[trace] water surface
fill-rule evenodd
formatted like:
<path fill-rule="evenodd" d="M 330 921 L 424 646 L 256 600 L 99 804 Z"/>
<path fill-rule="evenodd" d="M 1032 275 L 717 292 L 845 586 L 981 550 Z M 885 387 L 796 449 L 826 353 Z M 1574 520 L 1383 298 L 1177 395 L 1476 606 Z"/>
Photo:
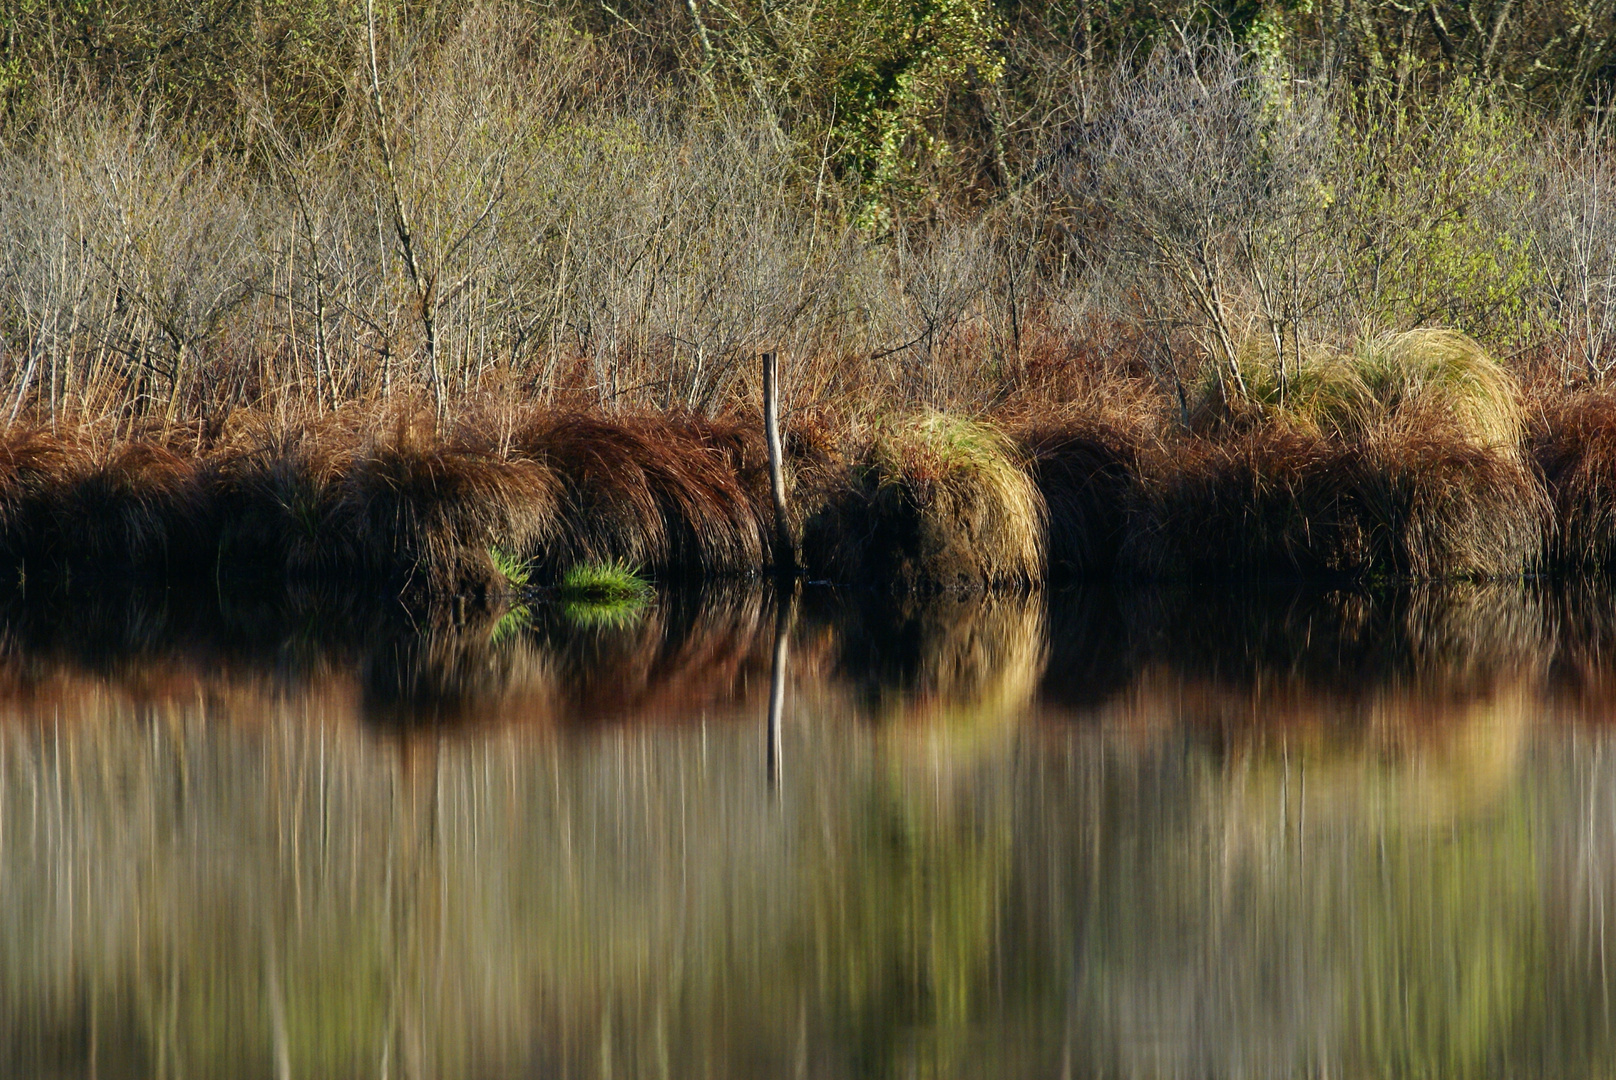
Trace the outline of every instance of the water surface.
<path fill-rule="evenodd" d="M 1376 593 L 1222 589 L 1078 592 L 908 601 L 831 590 L 667 592 L 640 616 L 581 622 L 563 611 L 415 613 L 305 598 L 255 606 L 157 593 L 10 602 L 0 619 L 0 1074 L 105 1077 L 1078 1077 L 1573 1076 L 1616 1074 L 1612 955 L 1616 930 L 1616 748 L 1605 720 L 1616 691 L 1616 610 L 1608 593 L 1525 584 Z M 771 729 L 771 686 L 784 703 Z"/>

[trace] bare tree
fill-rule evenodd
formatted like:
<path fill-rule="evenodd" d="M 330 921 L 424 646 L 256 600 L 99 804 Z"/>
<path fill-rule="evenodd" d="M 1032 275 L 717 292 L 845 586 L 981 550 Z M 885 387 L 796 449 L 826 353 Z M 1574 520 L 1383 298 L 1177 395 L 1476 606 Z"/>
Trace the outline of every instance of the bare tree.
<path fill-rule="evenodd" d="M 1282 388 L 1287 351 L 1294 355 L 1301 317 L 1312 297 L 1304 297 L 1303 280 L 1315 261 L 1302 250 L 1317 227 L 1319 181 L 1328 160 L 1330 127 L 1322 93 L 1298 93 L 1284 74 L 1241 52 L 1227 40 L 1186 37 L 1171 47 L 1158 48 L 1141 66 L 1120 65 L 1106 88 L 1106 112 L 1085 130 L 1067 172 L 1067 189 L 1090 208 L 1090 219 L 1112 249 L 1107 270 L 1135 280 L 1137 289 L 1171 288 L 1173 303 L 1151 305 L 1181 308 L 1227 392 L 1247 394 L 1239 360 L 1243 340 L 1255 316 L 1266 321 Z"/>
<path fill-rule="evenodd" d="M 1616 364 L 1616 164 L 1608 121 L 1599 121 L 1585 128 L 1559 131 L 1545 146 L 1542 193 L 1539 202 L 1541 242 L 1538 249 L 1565 357 L 1578 359 L 1589 381 L 1602 382 Z"/>

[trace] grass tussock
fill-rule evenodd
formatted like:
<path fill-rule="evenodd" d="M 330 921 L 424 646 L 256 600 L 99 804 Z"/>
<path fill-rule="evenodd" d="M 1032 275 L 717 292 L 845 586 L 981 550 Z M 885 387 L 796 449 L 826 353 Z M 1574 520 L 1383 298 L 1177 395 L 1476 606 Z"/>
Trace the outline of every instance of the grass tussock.
<path fill-rule="evenodd" d="M 1310 436 L 1361 437 L 1397 416 L 1414 415 L 1439 424 L 1444 435 L 1480 448 L 1508 454 L 1518 452 L 1525 428 L 1520 389 L 1515 378 L 1470 337 L 1453 329 L 1427 328 L 1366 339 L 1352 353 L 1315 348 L 1281 370 L 1271 347 L 1256 338 L 1240 359 L 1239 368 L 1245 394 L 1236 394 L 1220 379 L 1206 379 L 1198 390 L 1192 425 L 1201 432 L 1225 429 L 1250 430 L 1267 425 L 1280 425 Z"/>
<path fill-rule="evenodd" d="M 927 413 L 883 426 L 848 471 L 844 489 L 806 523 L 804 556 L 811 572 L 840 580 L 869 582 L 922 590 L 1036 583 L 1043 578 L 1046 507 L 1013 442 L 992 425 L 937 413 Z"/>
<path fill-rule="evenodd" d="M 655 593 L 650 583 L 642 577 L 636 568 L 620 562 L 575 565 L 567 570 L 557 588 L 562 613 L 569 623 L 577 626 L 608 627 L 628 625 L 642 618 Z"/>
<path fill-rule="evenodd" d="M 1265 430 L 1218 439 L 1189 438 L 1144 470 L 1133 520 L 1119 560 L 1131 575 L 1155 579 L 1251 577 L 1269 575 L 1297 577 L 1481 578 L 1519 575 L 1539 558 L 1549 509 L 1537 476 L 1517 456 L 1479 447 L 1434 421 L 1385 424 L 1355 439 L 1315 436 L 1289 429 Z"/>
<path fill-rule="evenodd" d="M 553 577 L 577 564 L 629 564 L 654 573 L 711 576 L 756 573 L 769 556 L 767 485 L 761 436 L 732 423 L 658 416 L 608 418 L 578 413 L 534 415 L 514 436 L 514 446 L 528 458 L 544 464 L 559 481 L 558 526 L 550 543 L 535 551 L 539 567 Z"/>
<path fill-rule="evenodd" d="M 1203 387 L 1192 434 L 1156 445 L 1144 466 L 1121 559 L 1131 574 L 1148 578 L 1293 577 L 1481 578 L 1517 575 L 1537 564 L 1552 521 L 1543 486 L 1522 451 L 1524 413 L 1516 380 L 1467 336 L 1450 330 L 1423 330 L 1370 340 L 1352 354 L 1321 352 L 1306 358 L 1284 377 L 1260 354 L 1242 365 L 1247 396 L 1238 399 L 1211 385 Z"/>
<path fill-rule="evenodd" d="M 647 602 L 654 594 L 653 586 L 637 573 L 637 569 L 622 563 L 577 565 L 571 568 L 564 574 L 557 593 L 565 600 L 600 603 L 616 603 Z"/>
<path fill-rule="evenodd" d="M 1136 425 L 1132 428 L 1110 417 L 1082 416 L 1033 426 L 1019 435 L 1032 479 L 1047 507 L 1043 545 L 1050 575 L 1061 577 L 1100 577 L 1112 571 L 1127 525 L 1129 507 L 1138 473 L 1141 439 Z"/>
<path fill-rule="evenodd" d="M 876 421 L 870 429 L 812 414 L 787 429 L 788 496 L 807 571 L 815 577 L 915 591 L 1034 586 L 1049 577 L 1122 575 L 1138 579 L 1292 577 L 1419 579 L 1514 576 L 1547 560 L 1561 566 L 1607 566 L 1613 558 L 1616 425 L 1598 395 L 1541 409 L 1528 455 L 1520 437 L 1524 415 L 1513 379 L 1461 336 L 1438 331 L 1378 341 L 1352 355 L 1317 356 L 1293 372 L 1288 391 L 1261 407 L 1184 430 L 1170 402 L 1121 376 L 1110 399 L 1101 380 L 1056 413 L 1015 405 L 1000 424 L 929 411 Z M 533 585 L 564 585 L 574 567 L 631 567 L 654 579 L 755 577 L 775 561 L 763 442 L 755 419 L 511 410 L 441 417 L 412 406 L 376 418 L 345 410 L 294 425 L 247 414 L 214 428 L 178 426 L 162 437 L 18 426 L 0 440 L 0 554 L 17 574 L 190 576 L 216 583 L 342 581 L 409 595 L 490 594 Z M 1268 393 L 1253 371 L 1252 393 Z"/>
<path fill-rule="evenodd" d="M 1371 397 L 1366 418 L 1371 425 L 1378 416 L 1405 412 L 1442 421 L 1432 429 L 1462 440 L 1477 448 L 1507 454 L 1518 453 L 1525 428 L 1519 386 L 1515 378 L 1474 340 L 1459 331 L 1444 329 L 1420 329 L 1370 341 L 1359 351 L 1355 365 Z"/>
<path fill-rule="evenodd" d="M 280 431 L 255 418 L 240 425 L 235 440 L 213 458 L 208 494 L 210 534 L 215 544 L 210 566 L 218 580 L 257 579 L 269 583 L 285 580 L 299 581 L 347 571 L 346 547 L 336 542 L 331 525 L 340 481 L 358 449 L 358 435 L 347 426 L 331 422 Z"/>
<path fill-rule="evenodd" d="M 542 461 L 501 455 L 495 448 L 452 435 L 449 439 L 436 438 L 425 422 L 405 423 L 361 449 L 338 484 L 330 528 L 352 548 L 354 562 L 385 578 L 426 576 L 429 585 L 439 590 L 462 588 L 473 582 L 499 587 L 504 581 L 489 553 L 493 548 L 519 554 L 543 549 L 559 529 L 560 483 Z"/>
<path fill-rule="evenodd" d="M 74 439 L 25 428 L 0 441 L 0 530 L 5 551 L 21 564 L 42 571 L 71 568 L 88 577 L 116 574 L 167 574 L 173 562 L 185 563 L 204 556 L 202 518 L 204 512 L 208 469 L 202 460 L 155 440 Z"/>
<path fill-rule="evenodd" d="M 1616 567 L 1616 394 L 1592 391 L 1546 405 L 1533 434 L 1533 452 L 1552 500 L 1556 528 L 1550 536 L 1546 561 L 1550 567 L 1568 571 L 1600 571 Z"/>

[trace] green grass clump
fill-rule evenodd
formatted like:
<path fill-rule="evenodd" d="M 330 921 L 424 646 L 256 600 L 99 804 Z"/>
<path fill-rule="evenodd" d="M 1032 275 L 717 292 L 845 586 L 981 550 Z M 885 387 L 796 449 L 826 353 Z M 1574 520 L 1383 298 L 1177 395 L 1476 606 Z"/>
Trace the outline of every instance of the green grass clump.
<path fill-rule="evenodd" d="M 563 613 L 570 622 L 582 626 L 616 627 L 636 622 L 655 595 L 653 587 L 639 573 L 637 568 L 623 562 L 577 564 L 566 571 L 558 588 Z"/>
<path fill-rule="evenodd" d="M 531 582 L 531 572 L 529 564 L 508 552 L 496 547 L 489 550 L 490 557 L 497 572 L 512 589 L 526 588 Z"/>
<path fill-rule="evenodd" d="M 567 570 L 558 589 L 564 600 L 601 603 L 648 602 L 654 595 L 654 589 L 639 573 L 637 568 L 622 562 L 578 564 Z"/>

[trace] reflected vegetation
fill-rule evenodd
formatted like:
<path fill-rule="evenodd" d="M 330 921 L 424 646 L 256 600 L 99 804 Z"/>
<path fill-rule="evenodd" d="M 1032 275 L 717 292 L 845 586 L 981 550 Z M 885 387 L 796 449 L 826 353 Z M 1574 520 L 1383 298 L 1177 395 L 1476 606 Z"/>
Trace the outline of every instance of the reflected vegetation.
<path fill-rule="evenodd" d="M 1616 916 L 1616 744 L 1605 724 L 1616 689 L 1616 609 L 1607 593 L 1517 583 L 1375 593 L 1184 589 L 947 595 L 898 603 L 859 591 L 665 588 L 634 619 L 581 621 L 540 597 L 521 609 L 419 611 L 306 597 L 256 607 L 161 592 L 0 606 L 0 1066 L 5 1075 L 348 1077 L 651 1076 L 956 1077 L 1616 1076 L 1608 923 Z M 770 735 L 771 680 L 784 690 L 777 730 Z"/>

